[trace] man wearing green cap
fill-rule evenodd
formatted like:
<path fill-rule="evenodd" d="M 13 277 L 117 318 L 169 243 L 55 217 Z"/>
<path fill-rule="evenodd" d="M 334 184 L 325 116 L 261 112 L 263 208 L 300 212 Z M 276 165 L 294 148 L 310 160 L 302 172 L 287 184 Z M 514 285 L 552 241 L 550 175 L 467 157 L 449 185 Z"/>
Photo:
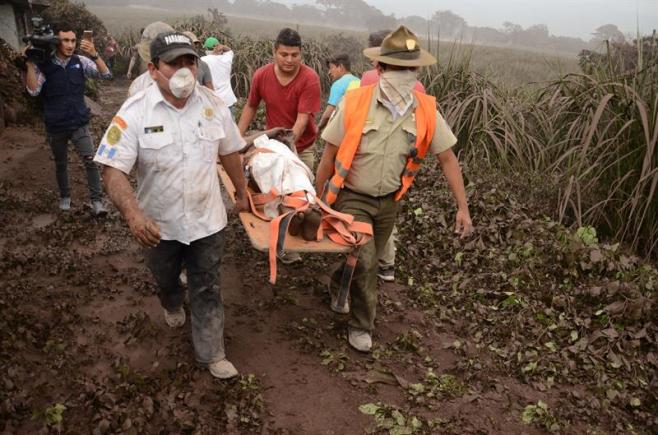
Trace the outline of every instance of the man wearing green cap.
<path fill-rule="evenodd" d="M 418 67 L 435 64 L 437 59 L 420 47 L 416 36 L 403 25 L 385 38 L 381 46 L 363 50 L 366 56 L 376 61 L 381 76 L 378 83 L 352 90 L 346 94 L 322 135 L 326 145 L 316 176 L 316 189 L 338 211 L 354 215 L 356 220 L 373 224 L 373 239 L 361 248 L 350 288 L 350 297 L 344 304 L 339 296 L 342 273 L 342 267 L 333 274 L 330 285 L 333 310 L 342 313 L 350 312 L 348 339 L 350 345 L 359 351 L 368 352 L 371 348 L 377 302 L 377 259 L 390 235 L 397 216 L 399 201 L 411 186 L 427 152 L 437 155 L 457 205 L 455 232 L 465 236 L 473 230 L 459 163 L 451 148 L 457 140 L 437 110 L 435 98 L 414 90 Z"/>
<path fill-rule="evenodd" d="M 231 86 L 231 71 L 234 53 L 228 46 L 221 44 L 217 38 L 211 36 L 206 39 L 203 46 L 206 55 L 200 59 L 207 64 L 210 70 L 214 87 L 215 93 L 230 109 L 233 114 L 233 106 L 237 100 Z"/>

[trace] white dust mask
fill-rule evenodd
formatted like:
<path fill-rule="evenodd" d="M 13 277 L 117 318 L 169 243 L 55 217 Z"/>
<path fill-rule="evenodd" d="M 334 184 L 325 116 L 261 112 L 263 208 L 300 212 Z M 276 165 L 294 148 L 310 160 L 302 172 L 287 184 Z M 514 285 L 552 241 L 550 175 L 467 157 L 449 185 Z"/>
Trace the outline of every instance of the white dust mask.
<path fill-rule="evenodd" d="M 380 87 L 399 116 L 404 115 L 413 102 L 413 89 L 417 80 L 417 74 L 415 70 L 404 69 L 406 70 L 392 70 L 384 71 L 380 77 Z"/>
<path fill-rule="evenodd" d="M 196 80 L 194 75 L 190 69 L 185 67 L 179 69 L 168 79 L 170 92 L 177 98 L 182 99 L 189 97 L 193 91 L 195 86 Z"/>

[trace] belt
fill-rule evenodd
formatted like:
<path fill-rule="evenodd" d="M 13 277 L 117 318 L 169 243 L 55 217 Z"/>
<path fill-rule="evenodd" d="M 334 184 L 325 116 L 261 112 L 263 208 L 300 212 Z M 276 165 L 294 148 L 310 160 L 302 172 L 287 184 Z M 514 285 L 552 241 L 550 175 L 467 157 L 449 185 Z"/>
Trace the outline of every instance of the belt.
<path fill-rule="evenodd" d="M 355 191 L 346 187 L 343 187 L 342 190 L 348 191 L 355 194 L 362 196 L 368 197 L 369 198 L 378 200 L 385 199 L 388 197 L 393 196 L 395 195 L 396 191 L 394 191 L 390 193 L 384 195 L 378 196 L 371 195 L 360 192 Z"/>

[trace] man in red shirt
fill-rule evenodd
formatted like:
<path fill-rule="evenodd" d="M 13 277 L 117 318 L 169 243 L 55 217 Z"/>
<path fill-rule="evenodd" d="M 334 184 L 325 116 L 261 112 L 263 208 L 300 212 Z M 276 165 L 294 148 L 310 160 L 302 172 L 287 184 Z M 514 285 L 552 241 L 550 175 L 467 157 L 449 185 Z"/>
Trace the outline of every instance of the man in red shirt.
<path fill-rule="evenodd" d="M 244 136 L 255 115 L 261 100 L 265 101 L 266 121 L 266 129 L 281 127 L 292 129 L 294 143 L 301 160 L 313 171 L 315 158 L 314 143 L 319 132 L 313 115 L 321 110 L 320 78 L 315 71 L 301 62 L 301 38 L 298 32 L 286 27 L 280 31 L 275 42 L 273 52 L 273 62 L 258 69 L 253 75 L 249 97 L 238 123 L 239 132 Z"/>
<path fill-rule="evenodd" d="M 360 86 L 365 86 L 374 84 L 379 81 L 379 73 L 377 69 L 377 61 L 372 61 L 374 69 L 367 71 L 362 74 Z M 374 32 L 369 35 L 369 47 L 377 47 L 381 46 L 383 40 L 388 34 L 392 32 L 391 30 L 384 30 L 380 31 Z M 425 87 L 423 85 L 420 81 L 416 81 L 414 89 L 421 92 L 426 93 Z"/>

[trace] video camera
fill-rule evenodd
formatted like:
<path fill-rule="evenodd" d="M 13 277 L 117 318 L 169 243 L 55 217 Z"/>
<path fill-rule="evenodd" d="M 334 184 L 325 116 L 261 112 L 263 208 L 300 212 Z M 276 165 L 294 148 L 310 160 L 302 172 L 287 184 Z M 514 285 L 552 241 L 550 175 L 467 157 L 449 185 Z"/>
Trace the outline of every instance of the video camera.
<path fill-rule="evenodd" d="M 42 63 L 52 55 L 59 42 L 59 38 L 57 37 L 49 24 L 45 24 L 43 18 L 39 17 L 32 17 L 31 20 L 33 28 L 33 33 L 25 36 L 22 39 L 24 43 L 30 43 L 31 47 L 26 50 L 26 55 L 28 60 L 34 63 Z"/>

